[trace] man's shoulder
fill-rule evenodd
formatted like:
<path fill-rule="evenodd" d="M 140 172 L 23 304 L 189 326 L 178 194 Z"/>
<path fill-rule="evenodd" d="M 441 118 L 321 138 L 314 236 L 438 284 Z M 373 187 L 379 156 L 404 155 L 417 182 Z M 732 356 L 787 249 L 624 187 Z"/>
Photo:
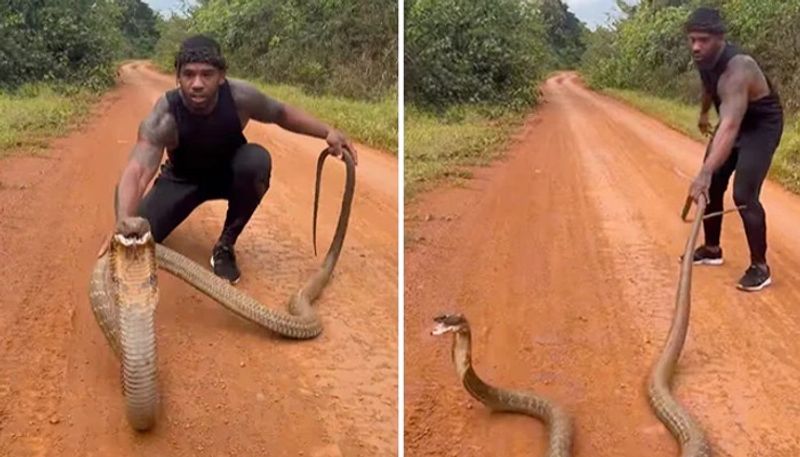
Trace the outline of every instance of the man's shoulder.
<path fill-rule="evenodd" d="M 244 80 L 227 77 L 227 81 L 230 88 L 231 94 L 236 102 L 244 102 L 252 98 L 256 94 L 260 93 L 260 91 L 256 86 L 249 82 Z"/>
<path fill-rule="evenodd" d="M 175 121 L 171 106 L 174 101 L 170 100 L 174 97 L 174 94 L 170 94 L 171 91 L 161 95 L 156 101 L 148 117 L 148 121 L 156 123 L 174 123 Z"/>
<path fill-rule="evenodd" d="M 758 78 L 762 72 L 757 62 L 752 56 L 745 54 L 737 54 L 730 59 L 725 70 L 721 76 L 719 83 L 720 86 L 739 85 L 745 85 L 749 84 Z"/>
<path fill-rule="evenodd" d="M 177 130 L 176 121 L 171 111 L 168 99 L 167 94 L 163 94 L 155 103 L 153 108 L 147 117 L 140 123 L 140 135 L 144 135 L 152 141 L 165 144 L 166 145 L 174 143 Z"/>
<path fill-rule="evenodd" d="M 758 65 L 756 61 L 751 55 L 745 53 L 741 53 L 733 56 L 728 63 L 727 69 L 745 69 L 758 68 Z"/>
<path fill-rule="evenodd" d="M 231 94 L 238 111 L 248 117 L 263 122 L 274 122 L 280 114 L 283 107 L 281 103 L 265 94 L 262 90 L 252 83 L 243 80 L 231 78 L 227 78 Z"/>

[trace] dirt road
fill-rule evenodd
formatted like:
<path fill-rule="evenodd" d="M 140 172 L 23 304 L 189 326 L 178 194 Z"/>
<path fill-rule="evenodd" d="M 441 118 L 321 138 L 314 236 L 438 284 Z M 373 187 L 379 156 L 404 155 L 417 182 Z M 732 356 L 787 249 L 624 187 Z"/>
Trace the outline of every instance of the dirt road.
<path fill-rule="evenodd" d="M 397 430 L 397 165 L 395 157 L 360 145 L 355 199 L 347 239 L 334 277 L 317 304 L 326 329 L 317 340 L 295 342 L 278 338 L 235 316 L 188 285 L 160 271 L 160 301 L 156 316 L 161 390 L 165 410 L 153 432 L 139 436 L 130 429 L 124 415 L 117 362 L 91 315 L 87 293 L 90 274 L 101 239 L 112 227 L 112 191 L 135 140 L 138 123 L 164 91 L 174 87 L 174 78 L 156 73 L 140 62 L 123 66 L 120 86 L 103 99 L 92 120 L 79 132 L 54 142 L 46 158 L 22 157 L 0 161 L 0 301 L 0 456 L 150 455 L 325 456 L 397 455 Z M 284 308 L 286 299 L 322 260 L 314 257 L 311 242 L 311 217 L 315 162 L 325 142 L 292 134 L 276 127 L 251 123 L 244 132 L 250 141 L 262 143 L 272 154 L 274 167 L 271 188 L 236 246 L 243 276 L 238 286 L 270 306 Z M 205 266 L 225 216 L 226 202 L 205 203 L 164 242 Z M 344 167 L 335 160 L 328 162 L 323 180 L 320 241 L 323 254 L 333 233 L 343 190 Z"/>
<path fill-rule="evenodd" d="M 446 188 L 422 197 L 406 210 L 407 230 L 414 239 L 406 242 L 405 444 L 408 456 L 544 455 L 545 429 L 535 420 L 519 416 L 490 414 L 459 386 L 449 354 L 451 338 L 431 337 L 432 317 L 442 311 L 464 312 L 472 322 L 475 370 L 489 382 L 509 387 L 533 390 L 562 403 L 574 415 L 576 427 L 574 456 L 656 457 L 678 456 L 677 445 L 646 404 L 644 381 L 669 330 L 679 270 L 678 258 L 691 228 L 678 218 L 690 180 L 702 160 L 704 146 L 615 101 L 586 90 L 572 74 L 560 74 L 543 85 L 546 102 L 530 119 L 505 160 L 477 173 L 476 178 L 460 188 Z M 727 261 L 723 267 L 699 267 L 694 270 L 692 321 L 674 386 L 679 399 L 705 426 L 717 456 L 795 456 L 800 454 L 800 436 L 794 423 L 800 408 L 800 339 L 800 199 L 769 183 L 764 188 L 774 285 L 761 293 L 748 295 L 734 288 L 749 259 L 739 215 L 725 218 L 722 241 Z"/>

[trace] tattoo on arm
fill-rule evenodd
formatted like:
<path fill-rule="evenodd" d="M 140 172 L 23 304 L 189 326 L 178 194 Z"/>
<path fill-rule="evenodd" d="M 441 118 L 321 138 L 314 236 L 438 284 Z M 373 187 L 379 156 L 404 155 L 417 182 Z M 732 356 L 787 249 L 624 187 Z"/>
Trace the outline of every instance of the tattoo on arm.
<path fill-rule="evenodd" d="M 277 123 L 283 118 L 285 111 L 284 105 L 280 102 L 266 95 L 249 82 L 228 78 L 231 86 L 235 102 L 240 109 L 244 109 L 247 113 L 248 117 L 264 123 Z"/>
<path fill-rule="evenodd" d="M 174 119 L 169 112 L 167 100 L 163 97 L 156 104 L 155 109 L 140 123 L 137 142 L 131 153 L 130 159 L 122 174 L 118 185 L 115 203 L 117 207 L 117 220 L 134 215 L 135 211 L 148 184 L 155 174 L 157 170 L 166 147 L 174 147 L 177 143 L 177 128 Z"/>
<path fill-rule="evenodd" d="M 720 124 L 726 124 L 732 128 L 738 128 L 743 118 L 748 106 L 748 86 L 754 74 L 755 63 L 750 59 L 735 59 L 731 61 L 731 73 L 725 75 L 720 79 L 719 90 L 721 100 L 720 111 Z"/>
<path fill-rule="evenodd" d="M 723 75 L 719 82 L 718 88 L 721 100 L 719 115 L 720 119 L 719 127 L 711 144 L 709 153 L 702 168 L 706 174 L 710 174 L 717 170 L 729 157 L 735 142 L 743 118 L 748 106 L 748 88 L 752 74 L 747 60 L 736 58 L 730 61 L 728 70 Z"/>
<path fill-rule="evenodd" d="M 164 149 L 175 144 L 177 136 L 176 125 L 174 119 L 169 112 L 167 100 L 163 97 L 157 103 L 154 109 L 147 118 L 142 121 L 139 127 L 137 144 L 132 153 L 132 159 L 135 160 L 148 171 L 157 169 L 162 157 Z"/>

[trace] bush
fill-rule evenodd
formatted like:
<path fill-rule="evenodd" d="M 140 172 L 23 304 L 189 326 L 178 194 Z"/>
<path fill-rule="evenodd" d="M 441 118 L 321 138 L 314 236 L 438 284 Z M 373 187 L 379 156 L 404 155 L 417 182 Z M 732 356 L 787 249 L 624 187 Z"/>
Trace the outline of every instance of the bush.
<path fill-rule="evenodd" d="M 394 89 L 397 79 L 397 0 L 374 2 L 366 0 L 328 0 L 316 2 L 272 0 L 209 0 L 192 10 L 187 24 L 190 33 L 206 33 L 218 40 L 223 48 L 231 65 L 239 73 L 273 83 L 294 84 L 314 93 L 327 93 L 355 98 L 379 100 Z M 166 39 L 173 40 L 178 35 L 173 33 Z M 177 42 L 169 42 L 173 49 L 177 49 Z"/>
<path fill-rule="evenodd" d="M 495 103 L 513 105 L 530 105 L 536 100 L 536 84 L 553 62 L 544 37 L 544 29 L 538 10 L 531 4 L 510 0 L 417 0 L 406 2 L 405 59 L 405 86 L 408 100 L 421 106 L 441 108 L 454 104 L 469 103 Z"/>
<path fill-rule="evenodd" d="M 129 26 L 134 20 L 146 22 L 148 11 L 152 16 L 152 11 L 138 0 L 40 0 L 35 2 L 20 0 L 11 0 L 0 3 L 0 90 L 13 90 L 23 84 L 31 82 L 46 82 L 58 86 L 72 87 L 77 86 L 93 89 L 106 87 L 113 82 L 115 60 L 127 56 L 125 51 L 133 48 L 122 31 L 129 30 L 141 40 L 146 40 L 146 27 Z"/>

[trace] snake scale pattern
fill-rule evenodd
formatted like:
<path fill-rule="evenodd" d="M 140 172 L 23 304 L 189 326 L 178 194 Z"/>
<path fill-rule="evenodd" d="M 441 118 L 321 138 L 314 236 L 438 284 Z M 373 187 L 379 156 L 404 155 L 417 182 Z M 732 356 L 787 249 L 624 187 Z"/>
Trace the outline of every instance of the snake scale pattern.
<path fill-rule="evenodd" d="M 648 401 L 655 414 L 673 435 L 680 445 L 682 457 L 711 457 L 710 446 L 701 427 L 677 401 L 671 393 L 670 384 L 687 335 L 691 304 L 691 279 L 694 249 L 707 203 L 701 198 L 698 202 L 697 216 L 694 221 L 683 255 L 673 320 L 664 348 L 650 374 L 647 387 Z M 684 220 L 688 207 L 684 209 Z"/>
<path fill-rule="evenodd" d="M 113 352 L 121 361 L 122 387 L 128 421 L 135 430 L 149 430 L 154 425 L 160 403 L 158 394 L 156 344 L 154 325 L 154 316 L 158 299 L 157 268 L 161 268 L 183 280 L 236 314 L 285 337 L 295 339 L 311 339 L 322 333 L 323 325 L 311 304 L 319 296 L 329 280 L 340 255 L 348 225 L 355 186 L 355 164 L 349 152 L 343 151 L 342 157 L 346 167 L 345 188 L 338 223 L 327 254 L 321 266 L 287 302 L 288 312 L 268 308 L 186 257 L 152 240 L 147 221 L 141 218 L 126 219 L 112 237 L 107 250 L 96 262 L 90 281 L 89 296 L 92 311 L 99 326 Z M 316 233 L 321 177 L 324 162 L 330 152 L 326 149 L 320 154 L 317 162 L 313 220 L 314 249 L 316 254 Z"/>

